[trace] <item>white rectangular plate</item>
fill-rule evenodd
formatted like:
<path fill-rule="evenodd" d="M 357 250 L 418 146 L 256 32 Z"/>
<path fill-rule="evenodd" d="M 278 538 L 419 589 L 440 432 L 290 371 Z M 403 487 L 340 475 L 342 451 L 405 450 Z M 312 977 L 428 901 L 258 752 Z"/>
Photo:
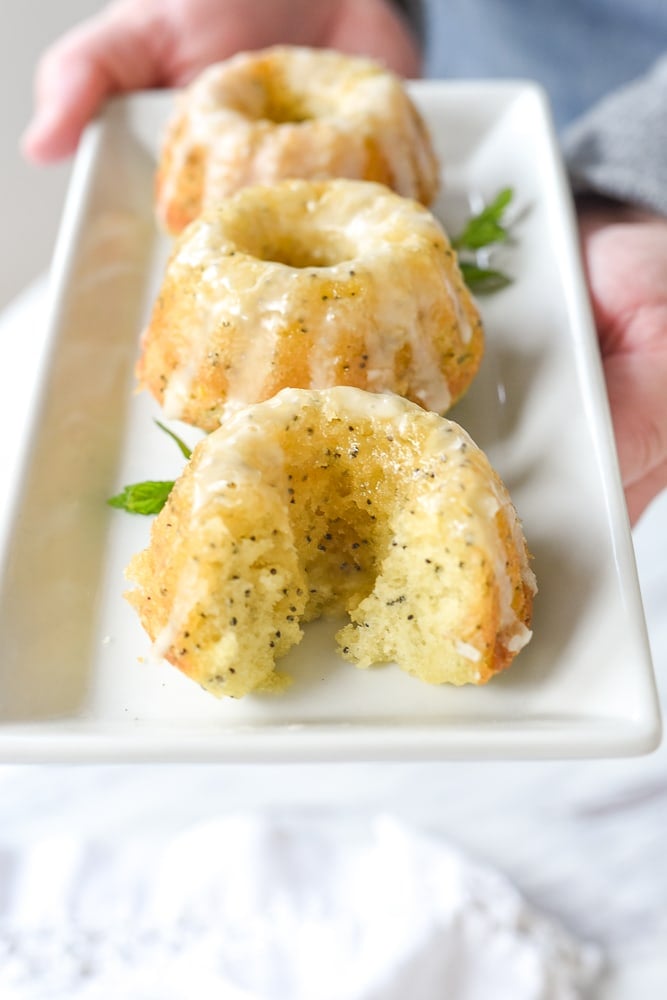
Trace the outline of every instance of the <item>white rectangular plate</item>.
<path fill-rule="evenodd" d="M 454 415 L 487 452 L 511 491 L 525 526 L 540 590 L 535 607 L 533 640 L 508 671 L 483 688 L 430 687 L 390 665 L 362 672 L 337 658 L 331 623 L 314 624 L 284 664 L 296 680 L 286 694 L 218 702 L 166 664 L 149 662 L 147 639 L 123 597 L 125 564 L 146 543 L 151 521 L 112 510 L 104 502 L 124 484 L 147 478 L 171 478 L 179 472 L 179 453 L 152 421 L 160 413 L 150 398 L 134 393 L 133 368 L 140 332 L 159 284 L 167 247 L 153 224 L 152 191 L 156 149 L 173 98 L 165 92 L 112 101 L 101 120 L 89 129 L 77 159 L 57 250 L 48 348 L 40 372 L 30 438 L 6 522 L 1 588 L 0 758 L 4 760 L 239 761 L 607 756 L 647 752 L 660 740 L 659 715 L 632 550 L 595 338 L 582 279 L 571 203 L 542 91 L 528 83 L 416 83 L 412 90 L 431 127 L 444 167 L 444 188 L 435 209 L 449 229 L 458 227 L 473 198 L 489 198 L 507 184 L 516 191 L 515 240 L 498 263 L 516 279 L 508 289 L 482 300 L 488 347 L 480 375 Z"/>

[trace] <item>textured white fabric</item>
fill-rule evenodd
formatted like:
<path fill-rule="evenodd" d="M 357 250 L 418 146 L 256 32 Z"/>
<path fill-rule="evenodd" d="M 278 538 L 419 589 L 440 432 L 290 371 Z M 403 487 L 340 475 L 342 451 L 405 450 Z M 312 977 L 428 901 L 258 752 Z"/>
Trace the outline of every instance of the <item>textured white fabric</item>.
<path fill-rule="evenodd" d="M 368 826 L 337 822 L 331 816 L 282 818 L 237 814 L 196 827 L 159 846 L 144 839 L 121 849 L 54 836 L 18 852 L 0 854 L 0 998 L 8 1000 L 335 1000 L 570 1000 L 585 996 L 600 967 L 597 950 L 577 942 L 553 921 L 537 913 L 504 878 L 467 860 L 440 839 L 412 831 L 383 816 Z"/>

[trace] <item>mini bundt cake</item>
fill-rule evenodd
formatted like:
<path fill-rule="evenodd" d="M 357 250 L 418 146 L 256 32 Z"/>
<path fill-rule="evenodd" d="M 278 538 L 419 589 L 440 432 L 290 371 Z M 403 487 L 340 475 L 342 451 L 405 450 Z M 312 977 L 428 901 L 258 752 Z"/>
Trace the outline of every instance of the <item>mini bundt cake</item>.
<path fill-rule="evenodd" d="M 174 115 L 168 126 L 158 166 L 156 192 L 158 218 L 169 232 L 176 234 L 203 210 L 244 186 L 290 178 L 345 177 L 380 181 L 403 195 L 431 204 L 439 185 L 439 167 L 424 123 L 400 79 L 373 61 L 328 50 L 293 47 L 277 47 L 241 54 L 206 69 L 178 98 Z"/>
<path fill-rule="evenodd" d="M 348 386 L 319 391 L 286 389 L 271 400 L 242 409 L 201 442 L 153 526 L 149 547 L 133 559 L 127 575 L 137 586 L 128 595 L 158 652 L 213 694 L 237 697 L 279 683 L 276 663 L 302 636 L 301 623 L 329 611 L 347 611 L 351 622 L 337 634 L 343 656 L 360 667 L 390 661 L 429 683 L 481 684 L 506 667 L 527 642 L 535 583 L 521 526 L 507 491 L 482 452 L 460 426 L 393 394 L 373 394 Z"/>
<path fill-rule="evenodd" d="M 231 408 L 269 398 L 283 387 L 322 388 L 341 384 L 404 395 L 428 409 L 443 413 L 464 393 L 478 370 L 483 351 L 482 322 L 444 231 L 429 210 L 372 182 L 342 180 L 294 181 L 245 189 L 198 218 L 177 240 L 142 343 L 142 352 L 137 368 L 138 380 L 162 404 L 165 414 L 212 431 Z"/>

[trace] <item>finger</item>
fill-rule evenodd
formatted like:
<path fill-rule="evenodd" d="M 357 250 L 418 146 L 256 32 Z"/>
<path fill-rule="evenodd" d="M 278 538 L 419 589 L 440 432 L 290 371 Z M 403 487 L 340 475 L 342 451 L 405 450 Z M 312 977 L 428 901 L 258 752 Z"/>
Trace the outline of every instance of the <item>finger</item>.
<path fill-rule="evenodd" d="M 642 353 L 622 353 L 605 358 L 604 365 L 623 481 L 628 486 L 641 482 L 667 460 L 667 396 L 665 389 L 667 382 L 667 350 L 655 350 Z"/>
<path fill-rule="evenodd" d="M 102 101 L 109 91 L 98 70 L 88 63 L 60 63 L 54 60 L 42 76 L 42 80 L 53 79 L 53 86 L 41 85 L 43 96 L 37 99 L 33 117 L 21 139 L 21 148 L 24 155 L 31 160 L 44 163 L 62 158 L 74 152 L 84 127 L 94 115 Z"/>
<path fill-rule="evenodd" d="M 364 4 L 356 0 L 341 0 L 335 7 L 335 20 L 329 29 L 329 37 L 325 40 L 330 46 L 352 54 L 365 55 L 379 60 L 396 73 L 405 77 L 418 77 L 421 70 L 421 56 L 418 43 L 406 22 L 401 16 L 395 4 L 382 0 L 365 0 Z"/>
<path fill-rule="evenodd" d="M 122 4 L 108 10 L 69 33 L 44 55 L 37 70 L 34 115 L 22 139 L 22 149 L 27 157 L 38 162 L 46 162 L 63 157 L 74 151 L 84 127 L 95 114 L 106 97 L 111 94 L 151 86 L 160 82 L 160 42 L 163 36 L 152 3 L 141 8 L 141 16 L 125 14 L 132 5 Z"/>
<path fill-rule="evenodd" d="M 625 491 L 626 501 L 631 524 L 635 525 L 652 500 L 667 487 L 667 459 L 640 480 L 627 487 Z"/>

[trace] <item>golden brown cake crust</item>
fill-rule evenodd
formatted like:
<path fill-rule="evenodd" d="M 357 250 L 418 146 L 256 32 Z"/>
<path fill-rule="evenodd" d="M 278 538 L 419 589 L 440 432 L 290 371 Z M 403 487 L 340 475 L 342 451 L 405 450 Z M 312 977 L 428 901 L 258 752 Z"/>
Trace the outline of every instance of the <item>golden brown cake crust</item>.
<path fill-rule="evenodd" d="M 347 177 L 382 182 L 403 195 L 430 205 L 439 187 L 439 169 L 426 126 L 400 80 L 373 61 L 328 50 L 278 46 L 256 52 L 241 53 L 204 71 L 178 98 L 176 110 L 168 126 L 157 171 L 156 198 L 158 216 L 166 230 L 175 235 L 202 210 L 249 184 L 271 183 L 287 178 Z"/>
<path fill-rule="evenodd" d="M 277 683 L 276 663 L 301 637 L 301 623 L 328 610 L 346 610 L 351 621 L 337 636 L 343 656 L 362 667 L 391 660 L 428 683 L 481 684 L 506 667 L 530 638 L 529 628 L 535 583 L 521 526 L 507 492 L 483 454 L 459 426 L 396 396 L 343 387 L 319 391 L 285 389 L 271 400 L 242 410 L 202 442 L 154 524 L 149 547 L 134 559 L 127 574 L 137 587 L 128 594 L 158 652 L 216 696 L 239 696 Z"/>
<path fill-rule="evenodd" d="M 465 391 L 478 370 L 484 348 L 480 314 L 463 281 L 455 255 L 440 224 L 424 206 L 371 182 L 332 180 L 319 182 L 297 181 L 245 189 L 195 220 L 178 239 L 143 341 L 137 376 L 170 415 L 212 431 L 229 408 L 269 398 L 283 387 L 318 388 L 349 384 L 372 391 L 393 391 L 437 412 L 445 412 Z"/>

